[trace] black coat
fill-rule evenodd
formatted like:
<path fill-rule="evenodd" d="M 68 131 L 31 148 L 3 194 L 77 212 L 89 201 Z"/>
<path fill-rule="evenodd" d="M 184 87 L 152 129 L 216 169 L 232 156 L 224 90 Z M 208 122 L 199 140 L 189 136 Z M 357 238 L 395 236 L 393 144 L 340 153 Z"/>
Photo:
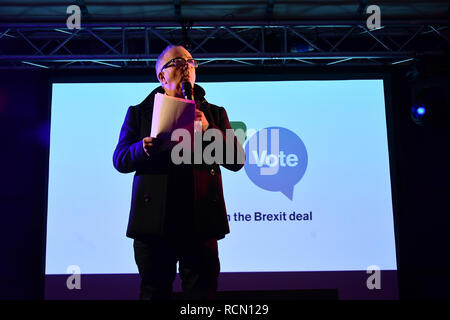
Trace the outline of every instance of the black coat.
<path fill-rule="evenodd" d="M 142 143 L 142 138 L 150 136 L 154 98 L 157 92 L 164 93 L 163 87 L 159 87 L 150 93 L 144 101 L 138 105 L 129 107 L 120 134 L 119 141 L 114 152 L 113 159 L 114 167 L 121 173 L 135 172 L 133 183 L 130 216 L 126 235 L 131 238 L 144 240 L 153 236 L 166 236 L 195 237 L 205 239 L 214 238 L 221 239 L 229 232 L 229 228 L 222 188 L 221 170 L 219 164 L 186 164 L 176 165 L 171 162 L 170 151 L 163 151 L 149 157 L 144 151 Z M 225 142 L 225 129 L 231 129 L 225 109 L 208 103 L 204 98 L 205 92 L 200 86 L 194 85 L 194 95 L 198 107 L 204 114 L 209 123 L 211 128 L 220 129 L 223 133 L 223 138 Z M 236 137 L 234 137 L 234 157 L 236 161 L 239 153 L 245 158 L 244 152 Z M 233 171 L 237 171 L 243 167 L 242 157 L 240 163 L 228 164 L 220 163 L 226 168 Z"/>

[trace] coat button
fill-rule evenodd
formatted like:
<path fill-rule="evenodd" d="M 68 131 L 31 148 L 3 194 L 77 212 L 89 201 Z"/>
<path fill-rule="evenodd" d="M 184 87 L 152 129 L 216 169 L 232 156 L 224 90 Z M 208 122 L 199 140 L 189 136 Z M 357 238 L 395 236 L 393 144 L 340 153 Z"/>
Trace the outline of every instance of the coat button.
<path fill-rule="evenodd" d="M 146 203 L 150 202 L 151 198 L 149 195 L 145 194 L 144 196 L 144 200 Z"/>
<path fill-rule="evenodd" d="M 215 175 L 215 170 L 213 169 L 211 169 L 210 172 L 211 175 Z"/>

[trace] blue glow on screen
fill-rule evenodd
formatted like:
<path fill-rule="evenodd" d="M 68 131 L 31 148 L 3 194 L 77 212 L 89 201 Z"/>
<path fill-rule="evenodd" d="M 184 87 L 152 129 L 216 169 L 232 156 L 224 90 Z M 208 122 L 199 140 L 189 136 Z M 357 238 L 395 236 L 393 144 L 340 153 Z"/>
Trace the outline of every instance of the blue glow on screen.
<path fill-rule="evenodd" d="M 383 81 L 379 80 L 328 80 L 324 81 L 299 81 L 199 83 L 206 90 L 206 98 L 209 102 L 226 108 L 230 121 L 241 121 L 249 128 L 283 127 L 295 133 L 304 144 L 308 154 L 308 165 L 303 177 L 294 187 L 292 201 L 282 193 L 265 190 L 254 184 L 243 169 L 238 172 L 231 172 L 222 167 L 225 200 L 229 216 L 236 212 L 252 215 L 256 212 L 277 214 L 281 212 L 312 213 L 312 221 L 229 221 L 231 233 L 218 243 L 222 272 L 319 271 L 366 270 L 369 265 L 377 265 L 382 270 L 397 270 Z M 112 166 L 112 156 L 128 106 L 140 103 L 158 84 L 152 83 L 53 83 L 50 149 L 46 262 L 46 274 L 65 274 L 68 266 L 78 265 L 82 273 L 137 273 L 131 239 L 125 237 L 130 204 L 133 174 L 120 174 Z"/>

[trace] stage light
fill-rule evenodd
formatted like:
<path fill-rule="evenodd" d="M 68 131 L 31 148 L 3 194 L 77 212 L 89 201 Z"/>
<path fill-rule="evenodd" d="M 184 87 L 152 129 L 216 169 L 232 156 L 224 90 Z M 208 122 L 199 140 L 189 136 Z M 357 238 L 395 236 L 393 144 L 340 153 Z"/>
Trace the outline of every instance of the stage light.
<path fill-rule="evenodd" d="M 314 48 L 311 46 L 307 44 L 293 44 L 292 46 L 291 44 L 290 51 L 292 53 L 296 53 L 309 52 L 314 51 Z"/>
<path fill-rule="evenodd" d="M 424 115 L 426 110 L 424 106 L 419 106 L 421 107 L 418 107 L 416 111 L 417 115 L 422 116 Z"/>
<path fill-rule="evenodd" d="M 436 128 L 449 127 L 450 123 L 450 109 L 448 103 L 448 95 L 442 86 L 431 85 L 427 87 L 423 87 L 418 90 L 410 110 L 410 116 L 414 123 L 420 126 L 423 126 Z"/>

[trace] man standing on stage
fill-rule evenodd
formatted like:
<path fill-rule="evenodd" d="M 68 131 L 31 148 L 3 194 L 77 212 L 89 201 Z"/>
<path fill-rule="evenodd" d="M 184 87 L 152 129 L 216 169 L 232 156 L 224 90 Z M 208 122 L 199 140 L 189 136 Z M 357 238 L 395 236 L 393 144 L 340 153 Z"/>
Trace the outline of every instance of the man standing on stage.
<path fill-rule="evenodd" d="M 215 294 L 220 267 L 217 245 L 217 240 L 224 238 L 229 231 L 228 222 L 223 194 L 220 165 L 232 171 L 237 171 L 242 168 L 245 160 L 244 150 L 233 133 L 232 139 L 228 139 L 226 131 L 231 128 L 225 108 L 208 103 L 205 98 L 205 91 L 195 83 L 197 63 L 183 46 L 168 46 L 160 55 L 155 66 L 156 74 L 161 86 L 151 92 L 143 102 L 136 106 L 129 107 L 113 157 L 114 166 L 119 172 L 126 173 L 135 171 L 127 236 L 134 239 L 135 258 L 141 279 L 140 295 L 141 299 L 170 299 L 172 291 L 172 284 L 176 274 L 176 263 L 178 262 L 183 291 L 189 299 L 213 299 Z M 223 160 L 212 163 L 176 164 L 172 161 L 170 150 L 162 150 L 160 138 L 150 138 L 154 98 L 157 92 L 173 97 L 183 98 L 182 83 L 188 81 L 193 88 L 193 98 L 196 104 L 196 113 L 195 120 L 201 122 L 202 133 L 212 129 L 219 130 L 224 153 Z M 203 142 L 203 150 L 207 143 Z"/>

